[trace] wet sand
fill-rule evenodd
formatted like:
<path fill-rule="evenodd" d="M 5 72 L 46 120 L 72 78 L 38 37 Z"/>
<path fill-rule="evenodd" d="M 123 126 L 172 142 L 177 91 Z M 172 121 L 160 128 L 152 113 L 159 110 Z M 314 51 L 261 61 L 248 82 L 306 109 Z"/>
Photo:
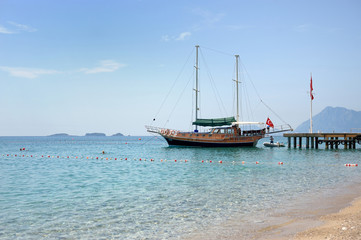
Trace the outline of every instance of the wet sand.
<path fill-rule="evenodd" d="M 336 213 L 323 216 L 319 219 L 323 221 L 323 223 L 321 226 L 314 228 L 308 230 L 297 234 L 294 239 L 297 240 L 303 240 L 308 239 L 312 240 L 325 239 L 335 239 L 352 240 L 361 239 L 361 197 L 360 199 L 355 200 L 351 206 L 347 207 Z"/>
<path fill-rule="evenodd" d="M 340 239 L 351 240 L 361 239 L 361 184 L 352 184 L 354 185 L 340 187 L 318 194 L 305 194 L 305 198 L 286 204 L 282 210 L 282 207 L 273 211 L 266 211 L 253 215 L 251 219 L 233 219 L 217 226 L 212 226 L 205 231 L 194 233 L 187 239 L 196 240 L 201 239 L 256 240 L 260 239 L 265 240 L 316 240 L 321 239 L 336 240 Z"/>
<path fill-rule="evenodd" d="M 290 239 L 297 240 L 309 240 L 330 239 L 354 240 L 361 239 L 361 190 L 360 183 L 356 185 L 348 186 L 342 189 L 335 189 L 327 194 L 322 194 L 301 204 L 296 204 L 295 208 L 290 211 L 285 212 L 278 215 L 280 222 L 279 224 L 270 224 L 268 227 L 260 229 L 253 239 L 282 240 Z"/>

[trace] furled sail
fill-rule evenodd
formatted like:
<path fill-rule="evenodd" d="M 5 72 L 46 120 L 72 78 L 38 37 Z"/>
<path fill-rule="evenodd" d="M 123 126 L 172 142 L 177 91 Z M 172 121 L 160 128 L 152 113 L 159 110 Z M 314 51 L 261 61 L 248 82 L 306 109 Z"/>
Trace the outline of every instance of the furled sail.
<path fill-rule="evenodd" d="M 202 126 L 214 127 L 219 126 L 230 125 L 234 122 L 236 122 L 236 119 L 233 117 L 225 117 L 227 118 L 222 118 L 204 119 L 198 119 L 194 122 L 192 123 L 193 125 Z"/>

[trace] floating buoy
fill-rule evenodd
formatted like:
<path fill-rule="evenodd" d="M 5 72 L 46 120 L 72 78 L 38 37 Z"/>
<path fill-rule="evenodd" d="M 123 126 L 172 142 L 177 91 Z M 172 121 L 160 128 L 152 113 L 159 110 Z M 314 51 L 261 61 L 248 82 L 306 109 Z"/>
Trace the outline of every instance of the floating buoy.
<path fill-rule="evenodd" d="M 98 160 L 98 157 L 95 158 Z"/>
<path fill-rule="evenodd" d="M 357 167 L 359 165 L 357 164 L 345 164 L 345 166 L 350 167 Z"/>
<path fill-rule="evenodd" d="M 176 158 L 174 161 L 177 162 Z"/>
<path fill-rule="evenodd" d="M 211 163 L 212 163 L 212 160 L 208 161 Z"/>
<path fill-rule="evenodd" d="M 258 160 L 257 162 L 256 160 L 256 164 L 259 164 Z"/>
<path fill-rule="evenodd" d="M 278 165 L 283 165 L 283 162 L 278 162 Z"/>
<path fill-rule="evenodd" d="M 242 161 L 242 164 L 245 164 L 245 161 Z"/>
<path fill-rule="evenodd" d="M 204 160 L 200 161 L 203 163 L 204 163 Z"/>
<path fill-rule="evenodd" d="M 140 140 L 141 140 L 141 138 L 137 139 Z"/>
<path fill-rule="evenodd" d="M 221 161 L 223 160 L 219 161 L 219 163 L 224 163 Z"/>
<path fill-rule="evenodd" d="M 187 162 L 187 160 L 184 161 Z"/>
<path fill-rule="evenodd" d="M 124 159 L 127 160 L 127 158 Z"/>
<path fill-rule="evenodd" d="M 113 159 L 116 160 L 117 160 L 117 158 Z"/>

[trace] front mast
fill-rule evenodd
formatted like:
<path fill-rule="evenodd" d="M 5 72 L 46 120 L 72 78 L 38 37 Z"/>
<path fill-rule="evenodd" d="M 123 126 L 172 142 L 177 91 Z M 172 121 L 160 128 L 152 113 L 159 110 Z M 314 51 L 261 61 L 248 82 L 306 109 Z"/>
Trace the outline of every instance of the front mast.
<path fill-rule="evenodd" d="M 239 96 L 238 83 L 239 85 L 238 76 L 238 61 L 239 55 L 235 55 L 236 59 L 236 88 L 237 96 L 236 94 L 237 104 L 237 114 L 236 119 L 238 123 L 239 121 Z"/>
<path fill-rule="evenodd" d="M 197 121 L 198 117 L 198 109 L 199 111 L 198 102 L 198 73 L 198 53 L 199 45 L 194 46 L 196 47 L 196 67 L 195 65 L 196 71 L 196 88 L 194 89 L 196 93 L 195 94 L 196 98 L 195 107 L 196 107 L 195 112 L 195 121 Z M 195 126 L 195 131 L 199 130 L 198 129 L 198 127 L 196 124 Z"/>

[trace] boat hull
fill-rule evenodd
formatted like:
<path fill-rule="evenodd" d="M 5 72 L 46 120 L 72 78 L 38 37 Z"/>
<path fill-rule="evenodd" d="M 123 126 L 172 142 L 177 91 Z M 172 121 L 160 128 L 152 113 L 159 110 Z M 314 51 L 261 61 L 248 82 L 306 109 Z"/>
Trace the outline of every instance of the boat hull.
<path fill-rule="evenodd" d="M 272 143 L 266 142 L 262 144 L 266 147 L 272 147 L 270 148 L 275 147 L 284 147 L 286 146 L 282 143 L 277 143 L 279 142 L 276 143 Z"/>
<path fill-rule="evenodd" d="M 189 139 L 179 139 L 171 137 L 163 136 L 169 145 L 170 146 L 177 146 L 198 147 L 252 147 L 256 146 L 257 143 L 260 138 L 262 138 L 261 136 L 257 137 L 253 137 L 253 139 L 246 140 L 230 141 L 209 141 Z"/>

